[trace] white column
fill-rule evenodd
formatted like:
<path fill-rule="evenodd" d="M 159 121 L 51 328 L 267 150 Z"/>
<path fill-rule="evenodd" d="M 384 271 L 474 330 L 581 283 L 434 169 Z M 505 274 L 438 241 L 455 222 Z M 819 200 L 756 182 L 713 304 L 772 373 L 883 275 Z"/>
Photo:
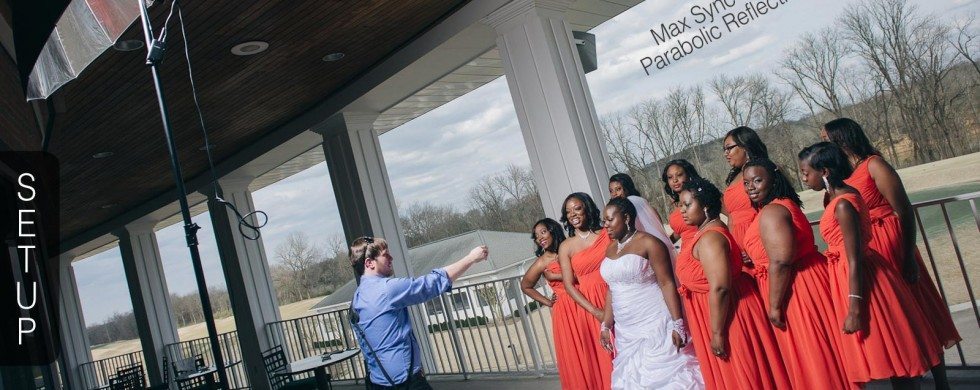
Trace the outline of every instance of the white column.
<path fill-rule="evenodd" d="M 154 229 L 158 221 L 152 220 L 141 220 L 132 223 L 114 233 L 119 239 L 119 248 L 130 293 L 134 312 L 143 350 L 144 360 L 151 385 L 157 385 L 162 383 L 163 358 L 166 345 L 178 342 L 177 328 L 169 302 L 169 295 L 158 244 Z"/>
<path fill-rule="evenodd" d="M 81 364 L 92 360 L 89 340 L 86 331 L 86 327 L 78 293 L 77 283 L 71 263 L 74 259 L 74 255 L 61 255 L 59 259 L 59 314 L 58 318 L 63 360 L 62 381 L 66 388 L 83 388 L 96 383 L 86 383 L 85 374 L 78 368 Z"/>
<path fill-rule="evenodd" d="M 598 205 L 608 200 L 608 180 L 612 167 L 606 150 L 592 99 L 569 25 L 565 22 L 564 12 L 571 0 L 515 0 L 488 15 L 483 21 L 497 31 L 497 45 L 504 64 L 505 74 L 521 127 L 546 215 L 556 219 L 566 196 L 573 192 L 584 192 L 590 194 Z"/>
<path fill-rule="evenodd" d="M 387 240 L 396 275 L 414 277 L 408 254 L 408 248 L 400 225 L 399 216 L 382 152 L 378 134 L 373 125 L 378 113 L 355 113 L 348 112 L 335 115 L 311 130 L 322 135 L 324 152 L 348 245 L 357 237 L 368 235 L 382 237 Z M 415 310 L 410 310 L 411 321 L 422 356 L 423 366 L 433 367 L 435 363 L 427 334 L 427 326 L 424 315 Z"/>
<path fill-rule="evenodd" d="M 266 331 L 267 324 L 281 320 L 278 302 L 261 237 L 255 240 L 247 239 L 240 233 L 238 216 L 228 207 L 212 198 L 208 204 L 234 317 L 245 370 L 253 389 L 269 389 L 270 387 L 261 353 L 277 344 Z M 232 176 L 219 179 L 222 198 L 233 205 L 243 216 L 255 210 L 251 193 L 248 188 L 254 177 Z M 224 356 L 225 362 L 229 362 L 228 356 Z M 250 223 L 258 223 L 253 218 Z M 252 236 L 252 231 L 246 231 Z"/>

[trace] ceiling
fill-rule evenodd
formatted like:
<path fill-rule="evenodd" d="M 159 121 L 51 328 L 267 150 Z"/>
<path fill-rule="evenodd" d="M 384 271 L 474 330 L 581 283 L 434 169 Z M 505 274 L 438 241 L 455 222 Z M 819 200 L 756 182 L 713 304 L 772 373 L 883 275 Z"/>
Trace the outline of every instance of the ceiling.
<path fill-rule="evenodd" d="M 216 161 L 221 161 L 314 106 L 461 5 L 462 0 L 338 1 L 311 0 L 270 2 L 254 2 L 230 0 L 186 0 L 181 2 L 187 25 L 194 74 Z M 96 59 L 80 76 L 53 95 L 59 107 L 49 149 L 61 161 L 61 237 L 66 240 L 172 189 L 174 183 L 150 71 L 144 64 L 144 51 L 124 52 L 109 50 Z M 179 157 L 185 177 L 195 177 L 206 170 L 203 136 L 194 110 L 180 36 L 174 24 L 169 35 L 167 57 L 162 66 L 162 77 Z M 11 148 L 39 140 L 39 132 L 33 122 L 33 114 L 26 104 L 11 104 L 17 108 L 4 113 L 3 122 L 21 124 L 15 131 L 4 131 L 0 137 Z M 269 43 L 268 51 L 249 57 L 235 56 L 229 50 L 237 43 L 259 39 Z M 158 6 L 150 10 L 158 30 L 167 10 Z M 127 30 L 122 39 L 139 39 L 143 32 L 136 23 Z M 346 53 L 343 61 L 323 62 L 324 55 L 336 52 Z M 6 69 L 13 66 L 9 57 L 3 61 L 3 77 L 14 77 Z M 113 153 L 109 158 L 92 158 L 103 151 Z"/>

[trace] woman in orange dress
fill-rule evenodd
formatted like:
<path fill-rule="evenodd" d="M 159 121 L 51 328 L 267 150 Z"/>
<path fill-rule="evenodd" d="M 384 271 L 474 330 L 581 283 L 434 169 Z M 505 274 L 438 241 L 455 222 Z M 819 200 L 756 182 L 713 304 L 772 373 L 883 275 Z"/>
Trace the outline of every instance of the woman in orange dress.
<path fill-rule="evenodd" d="M 664 183 L 664 191 L 673 201 L 674 208 L 668 217 L 668 222 L 673 232 L 670 237 L 673 242 L 680 240 L 682 246 L 691 241 L 691 239 L 696 232 L 696 228 L 688 225 L 684 222 L 681 211 L 679 196 L 682 186 L 691 179 L 702 179 L 695 168 L 689 161 L 682 159 L 676 159 L 668 162 L 663 170 L 661 178 Z"/>
<path fill-rule="evenodd" d="M 609 290 L 599 271 L 610 239 L 600 227 L 602 222 L 597 206 L 589 195 L 584 193 L 573 193 L 567 197 L 563 205 L 561 220 L 569 235 L 558 248 L 558 259 L 566 296 L 560 297 L 553 307 L 553 315 L 567 319 L 564 324 L 555 324 L 553 330 L 558 355 L 576 357 L 563 361 L 565 368 L 559 374 L 563 389 L 609 390 L 611 385 L 612 359 L 599 343 L 600 322 L 603 318 L 606 295 Z"/>
<path fill-rule="evenodd" d="M 930 324 L 938 338 L 939 344 L 946 348 L 951 348 L 961 340 L 948 309 L 929 273 L 916 246 L 915 217 L 907 194 L 897 173 L 871 144 L 858 123 L 848 118 L 840 118 L 825 124 L 821 131 L 821 137 L 840 146 L 844 151 L 854 171 L 844 182 L 857 190 L 867 205 L 871 220 L 870 248 L 881 254 L 885 261 L 900 271 L 909 284 L 914 300 L 930 320 Z M 948 388 L 942 352 L 938 351 L 940 363 L 931 370 L 938 388 Z"/>
<path fill-rule="evenodd" d="M 704 179 L 695 179 L 684 184 L 680 197 L 684 221 L 698 231 L 679 256 L 676 266 L 676 274 L 689 328 L 704 378 L 708 389 L 789 389 L 790 382 L 763 305 L 763 301 L 750 276 L 741 271 L 742 264 L 740 250 L 724 223 L 719 220 L 722 194 L 714 185 Z"/>
<path fill-rule="evenodd" d="M 564 294 L 563 283 L 557 259 L 558 248 L 565 238 L 562 226 L 551 218 L 544 218 L 535 223 L 532 229 L 532 238 L 536 248 L 535 253 L 537 257 L 521 279 L 521 287 L 524 294 L 545 306 L 552 307 L 556 300 L 559 293 Z M 536 289 L 538 282 L 543 276 L 555 293 L 550 299 Z M 553 323 L 556 316 L 552 316 Z"/>
<path fill-rule="evenodd" d="M 828 267 L 823 256 L 817 251 L 811 227 L 801 208 L 801 201 L 786 176 L 769 160 L 749 160 L 744 169 L 744 187 L 759 212 L 747 231 L 743 248 L 754 261 L 753 272 L 761 295 L 764 301 L 777 343 L 794 389 L 841 389 L 851 387 L 841 360 L 841 333 L 830 296 Z"/>
<path fill-rule="evenodd" d="M 726 180 L 727 187 L 724 192 L 722 213 L 728 217 L 728 226 L 737 243 L 742 246 L 746 230 L 755 218 L 757 212 L 746 194 L 743 184 L 743 173 L 744 165 L 751 159 L 769 159 L 768 150 L 755 131 L 749 127 L 741 126 L 728 132 L 723 141 L 723 153 L 731 169 Z M 743 253 L 743 260 L 747 263 L 751 262 L 750 258 Z"/>
<path fill-rule="evenodd" d="M 828 246 L 825 257 L 829 260 L 831 296 L 835 304 L 836 317 L 843 330 L 841 355 L 851 382 L 861 384 L 877 379 L 891 378 L 894 388 L 916 388 L 918 378 L 938 361 L 938 357 L 932 352 L 939 349 L 937 338 L 930 333 L 918 334 L 917 329 L 928 329 L 927 320 L 917 305 L 902 305 L 912 300 L 911 293 L 895 269 L 886 263 L 880 254 L 868 248 L 870 223 L 867 207 L 857 191 L 843 182 L 852 169 L 843 151 L 833 143 L 823 142 L 803 149 L 799 154 L 801 175 L 808 187 L 816 191 L 826 190 L 824 213 L 820 221 L 820 231 Z"/>

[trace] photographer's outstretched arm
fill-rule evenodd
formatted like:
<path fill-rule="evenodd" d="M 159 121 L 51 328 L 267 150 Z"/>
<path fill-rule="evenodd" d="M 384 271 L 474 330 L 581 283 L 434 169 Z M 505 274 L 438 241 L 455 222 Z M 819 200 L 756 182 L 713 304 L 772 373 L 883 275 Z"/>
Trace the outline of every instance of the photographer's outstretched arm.
<path fill-rule="evenodd" d="M 444 268 L 450 280 L 454 282 L 460 276 L 473 265 L 486 259 L 488 255 L 488 248 L 484 245 L 473 248 L 468 255 L 452 264 L 449 265 Z"/>

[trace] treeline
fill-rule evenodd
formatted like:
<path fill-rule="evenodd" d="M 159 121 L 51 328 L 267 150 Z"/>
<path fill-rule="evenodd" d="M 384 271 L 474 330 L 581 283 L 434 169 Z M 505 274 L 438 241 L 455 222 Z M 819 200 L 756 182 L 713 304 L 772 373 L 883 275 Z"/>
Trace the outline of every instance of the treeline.
<path fill-rule="evenodd" d="M 539 219 L 544 217 L 544 212 L 530 168 L 510 164 L 503 172 L 484 177 L 467 192 L 471 209 L 467 211 L 457 210 L 453 205 L 437 205 L 427 201 L 410 204 L 402 213 L 400 220 L 408 246 L 413 247 L 476 229 L 517 232 L 530 232 L 531 225 Z"/>
<path fill-rule="evenodd" d="M 896 167 L 915 165 L 980 151 L 980 127 L 978 123 L 980 68 L 976 61 L 978 45 L 972 19 L 947 24 L 934 15 L 924 14 L 904 0 L 870 0 L 849 6 L 838 16 L 836 25 L 805 34 L 783 54 L 772 75 L 758 73 L 739 76 L 720 74 L 702 84 L 671 88 L 664 97 L 649 99 L 619 113 L 602 118 L 601 123 L 611 159 L 618 170 L 631 174 L 648 199 L 662 211 L 669 209 L 660 178 L 663 164 L 674 158 L 686 158 L 696 165 L 702 175 L 721 186 L 730 168 L 723 158 L 721 135 L 735 127 L 745 125 L 757 129 L 769 148 L 771 158 L 790 172 L 796 172 L 796 153 L 803 147 L 819 140 L 820 125 L 837 117 L 850 117 L 860 122 L 873 142 Z"/>

